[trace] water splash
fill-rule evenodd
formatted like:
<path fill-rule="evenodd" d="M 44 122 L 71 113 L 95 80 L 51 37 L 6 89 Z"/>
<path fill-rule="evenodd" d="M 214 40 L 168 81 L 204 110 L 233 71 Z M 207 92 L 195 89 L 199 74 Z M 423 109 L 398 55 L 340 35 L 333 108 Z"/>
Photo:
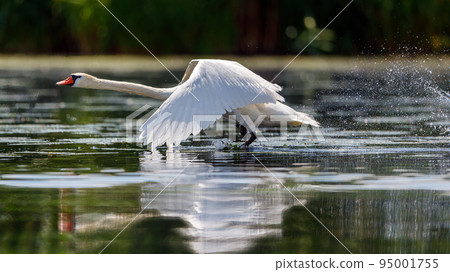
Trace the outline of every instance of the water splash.
<path fill-rule="evenodd" d="M 355 68 L 348 78 L 344 78 L 341 83 L 342 97 L 342 103 L 355 108 L 352 112 L 358 125 L 367 126 L 368 124 L 377 125 L 386 124 L 390 122 L 383 122 L 382 118 L 398 118 L 397 126 L 409 131 L 414 135 L 440 135 L 449 133 L 450 124 L 449 120 L 450 110 L 450 94 L 444 89 L 449 87 L 449 79 L 444 60 L 431 56 L 417 58 L 405 55 L 391 56 L 381 61 L 371 63 L 363 62 Z M 362 124 L 357 120 L 366 120 Z"/>
<path fill-rule="evenodd" d="M 215 150 L 219 150 L 232 149 L 236 144 L 237 143 L 233 143 L 230 139 L 226 138 L 224 139 L 214 139 L 212 142 L 213 147 L 214 145 Z"/>
<path fill-rule="evenodd" d="M 450 103 L 450 94 L 446 92 L 438 87 L 437 88 L 435 87 L 428 87 L 429 90 L 435 93 L 441 97 L 443 101 L 447 101 L 447 103 Z"/>
<path fill-rule="evenodd" d="M 423 101 L 424 104 L 430 105 L 435 109 L 428 112 L 431 118 L 428 121 L 425 115 L 423 121 L 435 131 L 440 131 L 440 135 L 449 131 L 449 123 L 450 95 L 439 86 L 439 82 L 444 82 L 446 74 L 441 66 L 442 59 L 439 60 L 436 67 L 432 68 L 430 63 L 434 60 L 428 56 L 423 59 L 408 58 L 407 56 L 401 56 L 403 58 L 389 61 L 386 69 L 393 72 L 388 74 L 388 83 L 392 86 L 396 86 L 400 87 L 400 92 L 406 93 L 410 92 L 415 97 L 424 97 L 429 101 Z"/>

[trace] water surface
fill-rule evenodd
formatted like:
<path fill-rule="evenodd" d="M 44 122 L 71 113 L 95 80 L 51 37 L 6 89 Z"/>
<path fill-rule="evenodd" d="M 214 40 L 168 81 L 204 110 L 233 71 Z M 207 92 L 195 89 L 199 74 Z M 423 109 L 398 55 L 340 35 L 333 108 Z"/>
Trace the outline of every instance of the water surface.
<path fill-rule="evenodd" d="M 346 249 L 328 231 L 332 232 L 352 253 L 450 253 L 450 203 L 449 74 L 447 69 L 435 70 L 392 62 L 391 66 L 370 70 L 326 71 L 289 70 L 277 79 L 277 83 L 285 87 L 282 93 L 291 107 L 311 114 L 322 123 L 322 140 L 312 135 L 296 139 L 298 129 L 290 129 L 288 141 L 280 140 L 277 131 L 266 131 L 266 141 L 256 141 L 250 150 L 216 150 L 215 146 L 221 138 L 205 134 L 198 143 L 187 139 L 175 153 L 166 154 L 164 146 L 155 155 L 136 144 L 126 142 L 125 117 L 144 105 L 157 107 L 161 102 L 117 92 L 54 87 L 54 83 L 66 77 L 71 70 L 28 71 L 0 70 L 0 253 L 99 253 L 131 220 L 136 219 L 103 253 L 347 253 Z M 176 83 L 167 73 L 161 71 L 115 73 L 95 70 L 96 76 L 164 87 Z M 264 78 L 271 78 L 279 71 L 270 68 L 258 71 Z"/>

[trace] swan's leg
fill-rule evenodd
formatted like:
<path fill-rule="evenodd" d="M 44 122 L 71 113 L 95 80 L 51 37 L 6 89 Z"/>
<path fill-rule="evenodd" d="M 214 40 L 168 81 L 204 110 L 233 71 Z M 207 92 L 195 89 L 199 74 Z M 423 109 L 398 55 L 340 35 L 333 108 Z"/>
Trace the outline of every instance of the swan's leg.
<path fill-rule="evenodd" d="M 245 143 L 240 146 L 240 148 L 245 148 L 249 147 L 249 145 L 255 141 L 257 137 L 256 136 L 254 133 L 255 132 L 250 132 L 251 136 Z"/>
<path fill-rule="evenodd" d="M 250 137 L 245 143 L 240 146 L 240 148 L 246 148 L 252 143 L 256 140 L 257 137 L 256 136 L 254 132 L 250 131 Z M 241 125 L 237 122 L 236 123 L 236 127 L 240 129 L 239 130 L 242 138 L 243 137 L 248 133 L 246 132 L 248 132 L 246 127 Z"/>
<path fill-rule="evenodd" d="M 240 131 L 240 133 L 243 138 L 247 133 L 247 130 L 244 126 L 240 125 L 240 129 L 239 127 Z"/>
<path fill-rule="evenodd" d="M 236 126 L 239 130 L 239 132 L 241 136 L 241 138 L 238 137 L 237 141 L 238 140 L 239 140 L 247 134 L 247 130 L 244 126 L 240 125 L 237 121 L 236 124 Z"/>

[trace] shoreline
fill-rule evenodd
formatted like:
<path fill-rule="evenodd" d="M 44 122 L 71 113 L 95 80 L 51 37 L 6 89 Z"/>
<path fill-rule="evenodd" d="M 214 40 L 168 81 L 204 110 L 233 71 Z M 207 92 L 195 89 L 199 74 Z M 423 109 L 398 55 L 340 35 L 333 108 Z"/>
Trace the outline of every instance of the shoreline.
<path fill-rule="evenodd" d="M 80 56 L 48 55 L 4 55 L 0 54 L 0 70 L 20 70 L 24 71 L 37 70 L 56 70 L 61 69 L 65 70 L 78 71 L 86 70 L 92 71 L 130 72 L 137 71 L 164 71 L 165 69 L 156 59 L 149 55 L 84 55 Z M 360 69 L 382 69 L 394 65 L 402 65 L 418 67 L 424 67 L 435 70 L 446 69 L 450 66 L 450 56 L 446 55 L 428 56 L 421 55 L 416 57 L 407 57 L 395 56 L 391 57 L 379 56 L 374 57 L 364 56 L 353 56 L 349 57 L 335 56 L 298 56 L 285 70 L 337 71 L 342 71 Z M 172 56 L 162 56 L 157 58 L 170 70 L 184 70 L 191 59 L 200 58 L 218 58 L 238 61 L 245 66 L 251 69 L 267 69 L 282 70 L 296 55 L 280 56 L 246 56 L 226 55 L 204 56 L 197 57 L 184 55 L 176 55 Z"/>

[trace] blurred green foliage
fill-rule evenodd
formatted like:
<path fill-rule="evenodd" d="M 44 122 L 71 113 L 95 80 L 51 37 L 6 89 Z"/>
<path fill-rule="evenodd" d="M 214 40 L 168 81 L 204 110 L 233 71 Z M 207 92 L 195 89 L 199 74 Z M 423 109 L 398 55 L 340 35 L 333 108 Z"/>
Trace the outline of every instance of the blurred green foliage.
<path fill-rule="evenodd" d="M 153 52 L 159 54 L 293 54 L 301 50 L 350 0 L 310 0 L 288 1 L 265 0 L 261 1 L 217 0 L 213 1 L 199 0 L 126 0 L 101 0 L 115 16 L 119 19 Z M 106 53 L 145 54 L 145 50 L 116 20 L 97 0 L 1 0 L 0 5 L 0 53 L 55 53 L 88 54 Z M 447 53 L 450 48 L 450 6 L 448 0 L 355 0 L 305 52 L 311 54 L 386 54 L 399 52 L 422 53 Z"/>

